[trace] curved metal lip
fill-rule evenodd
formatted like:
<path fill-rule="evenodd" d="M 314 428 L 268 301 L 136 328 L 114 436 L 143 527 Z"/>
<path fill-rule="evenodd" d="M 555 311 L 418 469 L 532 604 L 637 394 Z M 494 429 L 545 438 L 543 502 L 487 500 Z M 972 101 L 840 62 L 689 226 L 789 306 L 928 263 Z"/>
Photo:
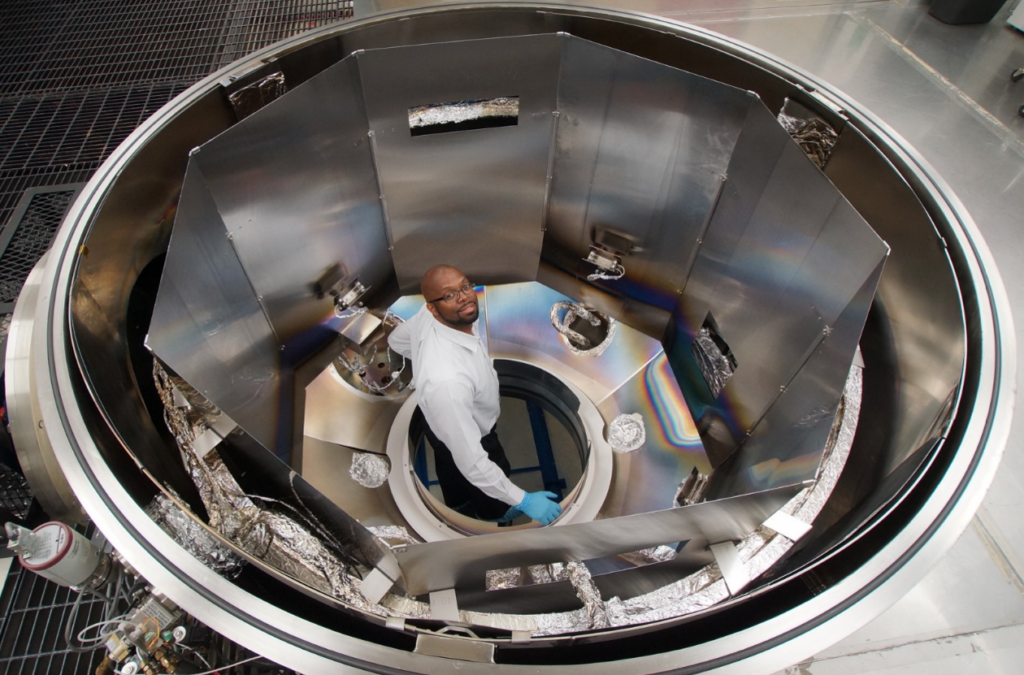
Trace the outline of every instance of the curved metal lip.
<path fill-rule="evenodd" d="M 91 217 L 115 178 L 153 132 L 229 74 L 250 68 L 264 57 L 379 22 L 443 12 L 502 9 L 529 12 L 548 11 L 634 24 L 694 39 L 754 63 L 795 83 L 803 81 L 833 97 L 899 170 L 914 177 L 916 192 L 925 191 L 931 208 L 943 214 L 943 234 L 952 237 L 962 253 L 968 278 L 959 278 L 962 291 L 969 280 L 977 294 L 980 331 L 966 357 L 979 382 L 971 418 L 954 417 L 964 446 L 975 448 L 971 453 L 956 452 L 937 485 L 903 530 L 856 571 L 808 602 L 762 623 L 713 642 L 633 659 L 630 663 L 646 671 L 746 673 L 752 668 L 781 668 L 867 622 L 889 605 L 888 595 L 907 591 L 965 528 L 992 479 L 1008 436 L 1014 398 L 1016 343 L 1007 297 L 990 252 L 965 208 L 927 162 L 886 125 L 810 75 L 760 51 L 709 31 L 635 13 L 560 5 L 460 4 L 380 15 L 314 31 L 267 48 L 202 80 L 164 107 L 128 137 L 91 180 L 69 212 L 52 248 L 59 253 L 46 269 L 36 310 L 33 344 L 37 357 L 34 367 L 42 404 L 42 416 L 62 470 L 94 521 L 131 563 L 180 605 L 232 639 L 305 673 L 334 672 L 339 662 L 374 672 L 423 672 L 437 665 L 436 660 L 369 643 L 301 620 L 219 578 L 210 580 L 209 571 L 166 536 L 114 479 L 92 440 L 77 406 L 75 376 L 63 359 L 71 342 L 66 288 L 74 277 L 76 244 L 90 231 Z M 558 667 L 579 672 L 617 673 L 620 667 L 612 662 Z M 535 667 L 501 665 L 505 671 L 533 671 Z M 840 613 L 845 626 L 836 625 Z"/>

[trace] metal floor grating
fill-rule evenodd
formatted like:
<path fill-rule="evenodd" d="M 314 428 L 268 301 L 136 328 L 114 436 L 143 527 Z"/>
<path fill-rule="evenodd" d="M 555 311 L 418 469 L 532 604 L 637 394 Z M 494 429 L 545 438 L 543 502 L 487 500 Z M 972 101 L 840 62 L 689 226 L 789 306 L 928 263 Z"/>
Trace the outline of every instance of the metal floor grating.
<path fill-rule="evenodd" d="M 15 302 L 29 273 L 39 259 L 48 249 L 67 209 L 70 205 L 80 186 L 73 185 L 50 188 L 35 188 L 25 192 L 14 217 L 0 235 L 0 307 Z"/>
<path fill-rule="evenodd" d="M 0 0 L 0 347 L 6 340 L 14 300 L 39 257 L 45 252 L 78 188 L 138 125 L 196 81 L 251 52 L 298 33 L 353 16 L 351 0 Z M 0 674 L 85 674 L 93 671 L 101 653 L 78 654 L 67 649 L 62 634 L 75 594 L 13 564 L 0 599 Z M 0 506 L 8 504 L 13 514 L 30 498 L 21 475 L 0 475 Z M 99 600 L 85 599 L 75 623 L 79 628 L 98 620 L 104 608 Z"/>
<path fill-rule="evenodd" d="M 85 675 L 92 672 L 103 656 L 99 652 L 77 653 L 65 648 L 63 633 L 77 593 L 23 570 L 15 560 L 11 566 L 0 602 L 0 671 L 6 675 Z M 74 633 L 104 618 L 104 605 L 101 600 L 88 596 L 82 600 L 73 628 Z"/>

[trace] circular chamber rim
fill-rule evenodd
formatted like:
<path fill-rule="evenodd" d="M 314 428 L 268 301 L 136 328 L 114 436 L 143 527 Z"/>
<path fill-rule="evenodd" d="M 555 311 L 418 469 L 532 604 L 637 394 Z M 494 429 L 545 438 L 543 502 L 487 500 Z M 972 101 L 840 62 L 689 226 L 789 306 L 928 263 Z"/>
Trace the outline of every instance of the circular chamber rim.
<path fill-rule="evenodd" d="M 409 446 L 409 430 L 412 417 L 418 405 L 418 391 L 414 390 L 402 405 L 392 424 L 387 443 L 387 453 L 391 466 L 387 483 L 402 515 L 417 534 L 428 542 L 463 538 L 471 535 L 457 526 L 458 515 L 423 489 L 412 467 L 412 451 Z M 603 434 L 605 423 L 593 402 L 571 382 L 536 364 L 516 359 L 502 358 L 495 361 L 502 361 L 542 371 L 567 387 L 580 403 L 576 413 L 590 446 L 587 463 L 579 481 L 562 501 L 563 513 L 550 526 L 556 526 L 593 520 L 603 504 L 611 484 L 613 465 L 612 451 Z M 497 525 L 479 522 L 482 533 L 499 532 Z M 506 529 L 511 530 L 539 527 L 536 523 Z M 449 513 L 454 514 L 450 520 L 442 516 Z"/>
<path fill-rule="evenodd" d="M 943 475 L 934 477 L 899 532 L 872 551 L 870 558 L 841 580 L 802 605 L 711 643 L 630 659 L 630 668 L 637 671 L 744 673 L 781 668 L 814 653 L 872 619 L 913 586 L 966 528 L 994 475 L 1009 433 L 1015 389 L 1016 345 L 1006 293 L 990 253 L 967 211 L 929 164 L 888 126 L 815 77 L 759 50 L 706 30 L 632 12 L 550 4 L 494 4 L 459 4 L 384 14 L 322 28 L 270 46 L 202 80 L 156 113 L 127 138 L 96 173 L 67 214 L 52 246 L 32 320 L 32 370 L 41 407 L 39 423 L 45 426 L 59 464 L 79 500 L 116 549 L 156 587 L 190 613 L 229 638 L 301 673 L 335 673 L 339 663 L 376 672 L 428 672 L 454 664 L 369 642 L 303 620 L 211 573 L 151 521 L 104 461 L 80 406 L 95 410 L 95 405 L 79 381 L 78 364 L 71 357 L 69 289 L 77 268 L 75 255 L 114 181 L 144 145 L 171 120 L 231 75 L 241 75 L 273 57 L 377 23 L 413 19 L 434 14 L 482 11 L 523 12 L 609 22 L 675 35 L 749 62 L 775 76 L 830 97 L 908 181 L 931 214 L 954 255 L 961 294 L 970 293 L 976 330 L 970 332 L 965 366 L 971 379 L 970 415 L 959 406 L 949 435 L 959 443 L 941 449 L 948 458 Z M 562 672 L 617 675 L 623 666 L 615 661 L 557 666 Z M 536 672 L 538 666 L 459 663 L 467 672 Z"/>

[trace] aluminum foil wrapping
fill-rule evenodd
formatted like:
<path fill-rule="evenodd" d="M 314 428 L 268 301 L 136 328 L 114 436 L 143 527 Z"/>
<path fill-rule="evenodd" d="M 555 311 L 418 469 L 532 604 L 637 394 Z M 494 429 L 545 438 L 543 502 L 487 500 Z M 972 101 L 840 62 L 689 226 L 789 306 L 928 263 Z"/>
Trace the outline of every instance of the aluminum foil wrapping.
<path fill-rule="evenodd" d="M 371 488 L 378 488 L 387 481 L 390 469 L 388 462 L 384 457 L 373 453 L 354 453 L 352 459 L 349 475 L 359 484 L 364 487 Z"/>
<path fill-rule="evenodd" d="M 229 579 L 235 579 L 247 563 L 238 556 L 227 546 L 218 540 L 167 496 L 161 493 L 157 495 L 146 509 L 147 514 L 181 546 L 215 572 Z"/>
<path fill-rule="evenodd" d="M 488 570 L 485 575 L 486 590 L 491 591 L 515 588 L 522 585 L 523 577 L 523 569 L 520 567 L 515 567 L 493 570 Z"/>
<path fill-rule="evenodd" d="M 704 378 L 713 396 L 717 398 L 735 372 L 736 364 L 730 356 L 722 352 L 719 346 L 715 341 L 710 329 L 705 326 L 700 329 L 691 347 L 691 351 Z"/>
<path fill-rule="evenodd" d="M 422 543 L 420 540 L 410 534 L 406 528 L 401 526 L 387 525 L 389 526 L 373 526 L 366 528 L 372 533 L 389 548 L 393 548 L 399 546 Z"/>
<path fill-rule="evenodd" d="M 499 97 L 491 99 L 471 100 L 427 105 L 410 108 L 408 116 L 410 128 L 462 123 L 478 119 L 497 117 L 518 117 L 519 111 L 519 97 Z"/>
<path fill-rule="evenodd" d="M 533 615 L 537 626 L 533 634 L 537 637 L 560 635 L 585 631 L 589 629 L 589 616 L 585 608 L 568 612 Z"/>
<path fill-rule="evenodd" d="M 460 616 L 463 622 L 476 625 L 511 631 L 521 631 L 535 634 L 538 629 L 538 623 L 534 615 L 517 615 L 494 613 L 483 613 L 468 611 L 461 611 Z"/>
<path fill-rule="evenodd" d="M 646 439 L 645 426 L 642 416 L 638 413 L 622 414 L 613 419 L 608 428 L 607 441 L 614 450 L 624 453 L 636 451 L 643 445 Z"/>
<path fill-rule="evenodd" d="M 560 563 L 551 563 L 551 564 L 528 566 L 527 571 L 531 578 L 532 584 L 544 584 L 568 580 L 568 576 L 564 564 Z"/>
<path fill-rule="evenodd" d="M 606 603 L 610 626 L 616 627 L 646 623 L 683 616 L 705 609 L 725 600 L 730 596 L 717 565 L 711 564 L 681 580 L 649 593 L 624 601 L 614 597 Z"/>
<path fill-rule="evenodd" d="M 239 122 L 269 103 L 284 95 L 288 90 L 284 73 L 274 73 L 257 82 L 244 87 L 229 95 L 229 100 L 233 107 Z"/>
<path fill-rule="evenodd" d="M 552 325 L 559 333 L 563 343 L 573 354 L 589 356 L 599 356 L 606 350 L 613 340 L 616 330 L 616 321 L 612 318 L 598 312 L 581 304 L 568 301 L 559 301 L 554 303 L 550 311 L 550 318 Z M 594 345 L 585 337 L 570 327 L 577 317 L 587 321 L 594 327 L 600 326 L 603 321 L 607 325 L 607 331 L 605 337 L 600 344 Z M 565 315 L 559 316 L 563 310 Z"/>
<path fill-rule="evenodd" d="M 806 119 L 796 118 L 780 112 L 778 116 L 778 121 L 798 144 L 804 152 L 819 168 L 823 168 L 827 162 L 831 152 L 838 139 L 838 134 L 823 120 L 818 118 Z"/>
<path fill-rule="evenodd" d="M 676 550 L 672 547 L 663 545 L 656 547 L 628 553 L 622 554 L 619 557 L 639 567 L 651 564 L 666 562 L 672 560 L 676 557 Z"/>
<path fill-rule="evenodd" d="M 154 366 L 154 380 L 164 405 L 165 420 L 177 440 L 188 471 L 210 516 L 210 527 L 251 556 L 308 586 L 343 601 L 353 608 L 379 615 L 389 614 L 384 607 L 367 602 L 358 589 L 360 581 L 350 565 L 305 526 L 291 517 L 260 506 L 243 491 L 222 461 L 216 447 L 200 458 L 191 445 L 212 418 L 221 413 L 211 404 L 198 405 L 201 396 L 180 379 L 169 375 L 155 361 Z M 184 394 L 190 405 L 180 406 L 175 403 L 174 389 Z"/>
<path fill-rule="evenodd" d="M 588 629 L 601 629 L 609 627 L 609 621 L 600 592 L 593 580 L 589 569 L 581 562 L 574 561 L 567 563 L 566 568 L 569 579 L 575 590 L 577 596 L 583 604 L 586 612 Z"/>
<path fill-rule="evenodd" d="M 815 483 L 799 508 L 792 515 L 811 524 L 821 511 L 835 487 L 849 457 L 858 423 L 862 400 L 863 382 L 863 370 L 855 365 L 851 370 L 844 389 L 841 419 L 834 441 L 826 449 L 826 454 L 821 463 Z"/>

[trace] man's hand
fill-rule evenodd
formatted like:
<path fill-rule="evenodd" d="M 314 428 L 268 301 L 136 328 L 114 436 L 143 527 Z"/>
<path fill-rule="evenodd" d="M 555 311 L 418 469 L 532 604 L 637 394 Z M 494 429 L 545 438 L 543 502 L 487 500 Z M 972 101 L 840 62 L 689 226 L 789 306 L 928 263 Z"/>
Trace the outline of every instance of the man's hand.
<path fill-rule="evenodd" d="M 546 525 L 551 523 L 561 514 L 562 510 L 560 506 L 557 502 L 551 500 L 557 500 L 557 495 L 548 491 L 527 493 L 521 503 L 516 507 L 521 511 L 532 519 Z"/>

